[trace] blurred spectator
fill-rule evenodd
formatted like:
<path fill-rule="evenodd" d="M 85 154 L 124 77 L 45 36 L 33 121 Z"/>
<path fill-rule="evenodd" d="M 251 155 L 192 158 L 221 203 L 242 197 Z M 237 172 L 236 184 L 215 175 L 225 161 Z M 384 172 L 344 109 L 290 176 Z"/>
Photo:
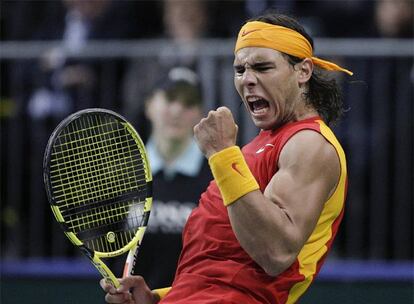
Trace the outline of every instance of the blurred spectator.
<path fill-rule="evenodd" d="M 59 7 L 56 3 L 51 3 L 49 14 L 53 18 L 46 18 L 46 23 L 31 39 L 39 39 L 60 40 L 59 44 L 54 48 L 47 51 L 36 65 L 27 66 L 27 71 L 31 76 L 29 81 L 34 87 L 33 92 L 28 98 L 28 112 L 31 118 L 61 117 L 77 109 L 92 106 L 100 96 L 98 86 L 102 64 L 86 59 L 76 57 L 87 43 L 92 40 L 119 39 L 129 39 L 136 38 L 136 13 L 131 8 L 132 3 L 128 2 L 105 0 L 62 0 L 63 7 Z M 115 88 L 105 88 L 113 92 Z M 114 100 L 117 94 L 113 93 Z M 55 14 L 61 18 L 56 18 Z"/>
<path fill-rule="evenodd" d="M 414 2 L 411 0 L 377 0 L 375 3 L 375 31 L 378 36 L 390 38 L 413 38 L 413 34 L 414 26 L 413 22 L 414 14 Z"/>
<path fill-rule="evenodd" d="M 375 37 L 382 38 L 414 38 L 414 2 L 411 0 L 376 0 L 374 7 L 374 15 L 375 15 L 372 32 Z M 393 68 L 390 72 L 387 67 L 382 68 L 384 74 L 382 79 L 388 79 L 389 83 L 392 83 L 397 78 L 407 80 L 407 84 L 411 83 L 411 88 L 407 85 L 407 92 L 402 96 L 412 97 L 412 85 L 414 85 L 414 69 L 413 58 L 407 57 L 409 58 L 400 58 L 393 62 Z"/>
<path fill-rule="evenodd" d="M 170 43 L 165 49 L 161 50 L 159 56 L 152 58 L 142 58 L 134 60 L 126 74 L 123 89 L 125 103 L 123 112 L 128 119 L 141 121 L 137 128 L 145 141 L 149 132 L 148 127 L 148 122 L 145 121 L 144 109 L 141 97 L 148 93 L 148 88 L 152 87 L 158 78 L 164 75 L 174 66 L 185 66 L 194 69 L 200 39 L 207 36 L 208 30 L 208 14 L 206 1 L 176 0 L 163 0 L 162 7 L 163 32 L 160 38 L 166 38 Z"/>
<path fill-rule="evenodd" d="M 156 85 L 146 101 L 146 114 L 152 125 L 152 130 L 146 146 L 153 175 L 153 206 L 147 230 L 139 256 L 137 266 L 136 273 L 144 276 L 151 287 L 171 286 L 181 248 L 181 236 L 183 227 L 192 209 L 197 206 L 200 195 L 212 177 L 206 160 L 200 151 L 193 138 L 193 127 L 202 117 L 202 104 L 201 93 L 196 74 L 190 70 L 182 67 L 172 69 L 164 79 Z"/>
<path fill-rule="evenodd" d="M 170 69 L 176 66 L 183 66 L 196 70 L 197 59 L 201 38 L 234 36 L 239 28 L 243 13 L 243 1 L 216 1 L 194 0 L 164 0 L 160 2 L 161 6 L 163 31 L 161 35 L 151 37 L 167 39 L 169 44 L 153 57 L 136 59 L 132 62 L 125 76 L 123 87 L 123 99 L 124 103 L 123 112 L 126 117 L 140 122 L 137 128 L 145 142 L 149 132 L 149 124 L 144 114 L 144 109 L 141 96 L 145 95 L 161 75 L 165 75 Z"/>
<path fill-rule="evenodd" d="M 373 35 L 382 38 L 414 38 L 414 2 L 411 0 L 376 0 L 374 8 L 374 14 L 375 16 L 373 26 Z M 389 79 L 391 83 L 397 76 L 405 80 L 405 79 L 414 86 L 414 70 L 413 57 L 397 59 L 401 67 L 406 66 L 405 68 L 395 69 L 390 73 L 384 67 L 384 79 Z M 408 92 L 402 96 L 408 96 L 408 98 L 412 98 L 412 88 L 407 87 Z M 393 67 L 397 67 L 396 62 Z"/>
<path fill-rule="evenodd" d="M 73 254 L 70 244 L 62 240 L 52 243 L 44 241 L 60 233 L 53 225 L 44 204 L 45 199 L 42 182 L 39 178 L 42 174 L 42 157 L 47 140 L 56 122 L 69 113 L 79 109 L 98 105 L 116 110 L 119 95 L 118 76 L 123 74 L 121 59 L 112 59 L 108 61 L 75 57 L 90 40 L 123 39 L 133 39 L 157 28 L 150 26 L 157 21 L 150 21 L 156 15 L 137 8 L 153 6 L 152 1 L 141 2 L 101 0 L 63 0 L 59 1 L 17 1 L 7 4 L 12 10 L 2 24 L 10 27 L 5 30 L 8 39 L 53 41 L 54 48 L 46 51 L 41 58 L 7 61 L 6 74 L 2 68 L 2 85 L 5 77 L 11 87 L 2 90 L 2 98 L 9 98 L 13 108 L 10 122 L 2 123 L 3 133 L 8 135 L 1 151 L 9 160 L 2 171 L 14 177 L 10 183 L 17 185 L 7 195 L 14 198 L 4 202 L 16 220 L 7 223 L 7 232 L 2 250 L 6 256 L 15 257 L 17 253 L 21 255 L 40 256 L 49 254 L 55 256 L 64 256 Z M 27 246 L 22 250 L 18 241 L 20 233 L 28 233 L 31 240 L 37 240 L 37 246 Z M 28 219 L 27 231 L 19 227 L 18 222 Z M 40 221 L 52 229 L 47 231 L 36 224 Z M 21 207 L 22 202 L 29 199 L 32 207 Z M 24 191 L 20 190 L 20 185 L 28 185 Z M 25 156 L 23 161 L 20 157 L 24 150 Z M 14 174 L 15 168 L 17 172 L 25 172 L 20 174 Z M 141 31 L 135 30 L 142 24 Z M 7 189 L 2 182 L 2 189 Z M 32 119 L 41 120 L 37 121 L 33 123 Z M 28 51 L 33 44 L 29 44 Z"/>

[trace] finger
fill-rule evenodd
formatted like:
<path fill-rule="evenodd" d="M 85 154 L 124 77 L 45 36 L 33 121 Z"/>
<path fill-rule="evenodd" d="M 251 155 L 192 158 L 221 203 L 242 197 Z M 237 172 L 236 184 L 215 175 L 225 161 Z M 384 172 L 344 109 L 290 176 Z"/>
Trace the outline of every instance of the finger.
<path fill-rule="evenodd" d="M 205 118 L 202 118 L 198 124 L 198 125 L 202 125 L 205 124 L 208 118 L 209 117 Z"/>
<path fill-rule="evenodd" d="M 201 120 L 206 120 L 210 118 L 215 115 L 216 111 L 212 110 L 211 109 L 208 113 L 207 117 L 206 117 Z"/>
<path fill-rule="evenodd" d="M 146 284 L 144 280 L 141 276 L 137 276 L 133 275 L 135 276 L 128 276 L 122 279 L 120 279 L 120 287 L 115 291 L 120 292 L 127 292 L 132 288 L 141 288 L 144 286 L 146 286 Z"/>
<path fill-rule="evenodd" d="M 111 294 L 107 293 L 105 297 L 105 301 L 108 303 L 113 304 L 126 304 L 130 303 L 131 295 L 127 293 L 123 293 Z"/>
<path fill-rule="evenodd" d="M 235 124 L 235 128 L 234 141 L 235 143 L 237 140 L 237 136 L 239 128 L 237 124 Z"/>
<path fill-rule="evenodd" d="M 217 113 L 221 114 L 222 116 L 230 118 L 233 122 L 234 120 L 232 113 L 229 108 L 228 108 L 224 106 L 217 108 Z"/>
<path fill-rule="evenodd" d="M 204 117 L 203 120 L 202 120 L 197 124 L 193 127 L 193 131 L 194 135 L 198 136 L 196 135 L 201 131 L 199 130 L 203 128 L 202 127 L 204 124 Z"/>
<path fill-rule="evenodd" d="M 101 279 L 99 283 L 100 283 L 100 285 L 104 291 L 108 293 L 115 294 L 116 292 L 116 290 L 114 286 L 110 284 L 107 283 L 105 279 Z"/>
<path fill-rule="evenodd" d="M 229 110 L 230 109 L 224 106 L 220 106 L 216 111 L 219 112 L 230 112 L 231 114 L 231 111 Z"/>

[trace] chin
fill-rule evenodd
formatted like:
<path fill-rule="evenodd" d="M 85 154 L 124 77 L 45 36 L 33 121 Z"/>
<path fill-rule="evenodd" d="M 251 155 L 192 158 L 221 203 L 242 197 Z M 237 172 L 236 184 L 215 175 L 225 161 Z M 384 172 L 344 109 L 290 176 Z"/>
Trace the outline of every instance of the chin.
<path fill-rule="evenodd" d="M 268 130 L 275 129 L 279 124 L 277 121 L 273 120 L 272 121 L 268 120 L 261 120 L 253 119 L 253 124 L 254 122 L 255 126 L 263 130 Z"/>
<path fill-rule="evenodd" d="M 188 137 L 188 133 L 184 132 L 171 132 L 167 134 L 168 139 L 174 141 L 181 141 L 187 138 Z"/>
<path fill-rule="evenodd" d="M 267 130 L 272 129 L 272 125 L 271 124 L 259 121 L 258 123 L 258 121 L 254 121 L 255 126 L 263 130 Z"/>

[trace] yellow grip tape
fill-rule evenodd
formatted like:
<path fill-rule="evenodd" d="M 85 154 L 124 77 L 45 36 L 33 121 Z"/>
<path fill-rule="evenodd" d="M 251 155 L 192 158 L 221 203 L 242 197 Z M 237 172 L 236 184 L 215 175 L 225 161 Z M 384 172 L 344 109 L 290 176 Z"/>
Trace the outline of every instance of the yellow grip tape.
<path fill-rule="evenodd" d="M 248 167 L 239 147 L 237 146 L 232 146 L 214 154 L 209 159 L 209 164 L 216 182 L 220 190 L 223 200 L 225 206 L 228 206 L 244 195 L 252 191 L 259 189 L 259 186 L 253 175 Z"/>

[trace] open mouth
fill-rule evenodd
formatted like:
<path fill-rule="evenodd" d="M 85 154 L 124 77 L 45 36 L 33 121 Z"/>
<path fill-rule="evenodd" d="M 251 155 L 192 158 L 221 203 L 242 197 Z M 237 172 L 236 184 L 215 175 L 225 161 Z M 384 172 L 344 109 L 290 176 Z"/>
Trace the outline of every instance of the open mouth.
<path fill-rule="evenodd" d="M 269 102 L 266 100 L 262 98 L 256 98 L 253 100 L 248 100 L 248 104 L 250 108 L 251 111 L 256 114 L 260 114 L 265 112 L 269 107 Z"/>

